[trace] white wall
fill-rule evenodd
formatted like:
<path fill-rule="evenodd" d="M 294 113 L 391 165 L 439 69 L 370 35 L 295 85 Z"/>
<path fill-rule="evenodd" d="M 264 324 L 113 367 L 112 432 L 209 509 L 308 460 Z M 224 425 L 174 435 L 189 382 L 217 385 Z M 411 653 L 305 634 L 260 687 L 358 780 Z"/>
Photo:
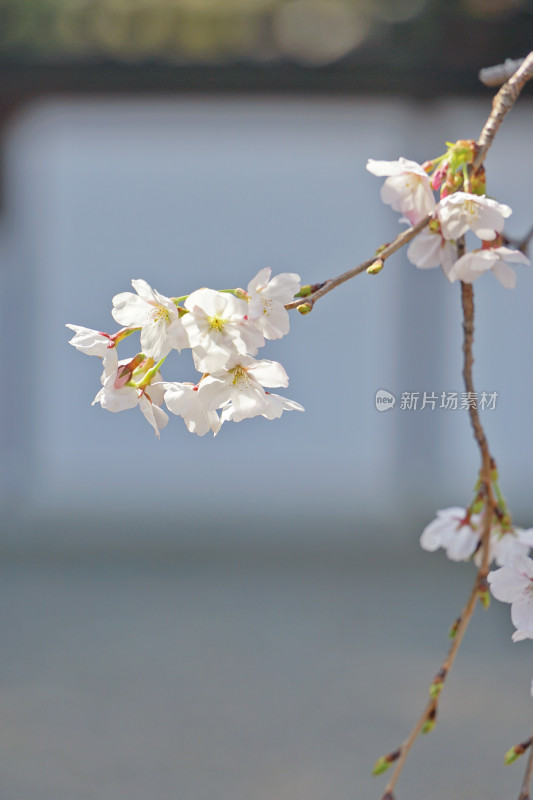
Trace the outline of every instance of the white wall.
<path fill-rule="evenodd" d="M 491 102 L 457 100 L 423 105 L 397 100 L 210 99 L 51 101 L 28 107 L 11 126 L 6 146 L 6 205 L 1 233 L 4 396 L 4 545 L 30 547 L 48 542 L 103 545 L 247 541 L 339 543 L 371 533 L 381 545 L 392 527 L 406 527 L 431 517 L 435 507 L 469 503 L 479 461 L 465 412 L 374 410 L 375 391 L 461 391 L 459 287 L 448 285 L 440 271 L 419 272 L 399 253 L 376 278 L 364 275 L 322 300 L 308 318 L 293 314 L 291 335 L 268 346 L 264 355 L 283 362 L 292 380 L 285 394 L 306 406 L 305 414 L 290 413 L 275 423 L 260 419 L 225 425 L 217 438 L 197 439 L 174 417 L 158 442 L 137 409 L 114 416 L 90 404 L 99 387 L 100 364 L 69 347 L 66 322 L 115 331 L 110 312 L 112 295 L 129 289 L 130 279 L 143 277 L 165 295 L 180 295 L 204 285 L 220 288 L 244 285 L 263 267 L 300 273 L 306 283 L 322 280 L 360 262 L 401 229 L 396 215 L 379 200 L 380 181 L 365 170 L 366 158 L 393 159 L 401 155 L 420 161 L 443 152 L 445 140 L 477 137 Z M 498 409 L 484 414 L 490 441 L 502 469 L 503 488 L 526 525 L 531 468 L 531 407 L 532 277 L 528 268 L 519 268 L 518 289 L 509 293 L 488 275 L 475 286 L 478 309 L 475 374 L 478 389 L 499 392 Z M 523 100 L 507 120 L 487 161 L 489 193 L 516 209 L 507 230 L 519 237 L 532 224 L 529 169 L 533 107 Z M 169 359 L 166 379 L 192 378 L 189 355 Z"/>

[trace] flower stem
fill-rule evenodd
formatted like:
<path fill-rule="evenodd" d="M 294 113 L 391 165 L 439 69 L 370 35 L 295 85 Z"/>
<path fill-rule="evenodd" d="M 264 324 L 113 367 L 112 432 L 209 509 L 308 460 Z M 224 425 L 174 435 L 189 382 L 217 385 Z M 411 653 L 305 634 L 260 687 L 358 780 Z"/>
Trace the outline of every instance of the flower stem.
<path fill-rule="evenodd" d="M 530 746 L 529 751 L 524 777 L 522 782 L 521 789 L 518 800 L 530 800 L 530 788 L 533 771 L 533 747 Z"/>

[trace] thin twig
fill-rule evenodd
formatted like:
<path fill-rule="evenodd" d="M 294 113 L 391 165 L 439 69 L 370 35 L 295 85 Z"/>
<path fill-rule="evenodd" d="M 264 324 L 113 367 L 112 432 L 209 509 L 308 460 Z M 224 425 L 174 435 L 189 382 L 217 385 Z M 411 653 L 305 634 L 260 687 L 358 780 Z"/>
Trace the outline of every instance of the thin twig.
<path fill-rule="evenodd" d="M 480 569 L 468 600 L 460 615 L 452 643 L 437 675 L 438 678 L 443 684 L 451 669 L 463 638 L 465 634 L 474 611 L 480 585 L 481 568 Z M 427 720 L 435 714 L 438 706 L 438 697 L 429 700 L 415 726 L 407 738 L 400 746 L 400 754 L 396 762 L 394 770 L 386 786 L 382 800 L 388 796 L 393 796 L 393 791 L 404 765 L 412 745 L 422 730 Z"/>
<path fill-rule="evenodd" d="M 481 535 L 481 548 L 482 558 L 470 596 L 459 618 L 452 644 L 436 678 L 442 685 L 453 665 L 456 656 L 474 611 L 477 597 L 484 594 L 487 590 L 486 578 L 489 566 L 490 534 L 495 505 L 495 501 L 492 486 L 492 472 L 494 465 L 484 430 L 481 423 L 477 407 L 473 405 L 468 408 L 475 438 L 479 446 L 481 457 L 481 478 L 486 502 Z M 461 291 L 463 318 L 463 351 L 464 355 L 463 376 L 466 391 L 475 395 L 472 369 L 473 365 L 474 315 L 473 289 L 472 285 L 461 282 Z M 421 716 L 410 734 L 400 747 L 400 755 L 390 779 L 385 788 L 385 796 L 391 795 L 412 746 L 423 728 L 425 723 L 437 710 L 438 696 L 429 700 L 424 709 Z M 464 248 L 464 241 L 459 241 L 458 246 L 459 252 Z"/>
<path fill-rule="evenodd" d="M 531 227 L 525 236 L 517 243 L 516 248 L 517 249 L 527 255 L 528 247 L 530 242 L 533 238 L 533 225 Z"/>
<path fill-rule="evenodd" d="M 473 432 L 480 451 L 481 459 L 480 477 L 485 497 L 485 513 L 483 519 L 481 542 L 482 563 L 478 575 L 477 582 L 485 578 L 488 572 L 490 548 L 489 544 L 491 527 L 495 509 L 497 505 L 492 486 L 492 474 L 495 468 L 495 462 L 491 455 L 487 439 L 480 419 L 479 412 L 476 404 L 471 404 L 468 409 Z M 463 351 L 464 355 L 463 378 L 466 392 L 475 397 L 475 392 L 472 369 L 473 364 L 474 314 L 474 304 L 473 285 L 461 281 L 461 296 L 463 315 Z"/>
<path fill-rule="evenodd" d="M 462 373 L 466 392 L 474 393 L 474 386 L 472 370 L 473 364 L 474 312 L 474 305 L 473 284 L 461 282 L 461 297 L 463 316 L 463 346 L 464 360 Z M 470 419 L 474 434 L 480 450 L 482 465 L 482 469 L 485 473 L 484 477 L 491 483 L 491 457 L 487 440 L 480 419 L 479 412 L 475 403 L 469 407 Z"/>
<path fill-rule="evenodd" d="M 520 238 L 510 236 L 506 234 L 502 234 L 502 241 L 505 246 L 509 246 L 523 253 L 527 256 L 530 242 L 533 238 L 533 225 L 527 232 L 527 233 Z"/>
<path fill-rule="evenodd" d="M 533 747 L 530 745 L 529 752 L 524 777 L 522 783 L 520 794 L 517 800 L 530 800 L 530 788 L 533 771 Z"/>
<path fill-rule="evenodd" d="M 382 799 L 389 800 L 394 797 L 393 791 L 414 741 L 423 730 L 426 722 L 434 719 L 437 709 L 439 696 L 446 678 L 452 666 L 473 613 L 477 597 L 483 600 L 488 590 L 487 582 L 490 554 L 490 534 L 496 506 L 492 482 L 493 471 L 495 467 L 477 407 L 473 404 L 469 409 L 470 420 L 481 458 L 480 478 L 485 504 L 480 545 L 481 561 L 469 599 L 457 623 L 454 640 L 432 686 L 437 689 L 436 695 L 431 697 L 413 729 L 399 749 L 400 754 Z M 527 57 L 494 98 L 491 112 L 477 142 L 478 150 L 470 172 L 479 169 L 505 116 L 515 103 L 524 85 L 533 75 L 533 51 Z M 461 296 L 463 315 L 463 351 L 464 355 L 463 376 L 466 391 L 475 395 L 473 376 L 474 306 L 473 285 L 461 282 Z M 533 769 L 533 756 L 531 752 L 519 800 L 529 800 L 529 786 Z M 464 251 L 464 239 L 458 242 L 458 258 Z"/>
<path fill-rule="evenodd" d="M 302 304 L 306 304 L 312 307 L 317 300 L 338 286 L 365 271 L 378 259 L 384 262 L 390 256 L 406 244 L 410 242 L 417 234 L 427 226 L 432 216 L 428 215 L 415 225 L 407 229 L 398 235 L 393 241 L 377 251 L 373 257 L 350 269 L 334 278 L 326 280 L 318 289 L 308 296 L 300 298 L 287 304 L 285 308 L 289 310 L 296 308 Z"/>
<path fill-rule="evenodd" d="M 477 143 L 478 151 L 472 165 L 472 171 L 477 170 L 483 162 L 488 151 L 505 116 L 513 106 L 526 82 L 533 77 L 533 50 L 522 62 L 517 70 L 503 86 L 494 98 L 491 112 L 483 128 Z M 387 258 L 413 239 L 419 232 L 425 228 L 431 219 L 430 214 L 418 223 L 400 234 L 389 244 L 371 258 L 334 278 L 326 280 L 309 296 L 292 301 L 285 306 L 288 311 L 306 305 L 309 312 L 317 300 L 338 286 L 368 269 L 378 259 L 384 262 Z"/>

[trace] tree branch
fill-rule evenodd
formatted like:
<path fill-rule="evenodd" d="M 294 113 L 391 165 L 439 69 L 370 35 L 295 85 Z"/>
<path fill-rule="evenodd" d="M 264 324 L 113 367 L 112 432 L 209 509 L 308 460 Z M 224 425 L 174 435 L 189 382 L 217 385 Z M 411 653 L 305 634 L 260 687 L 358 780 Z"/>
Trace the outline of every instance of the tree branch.
<path fill-rule="evenodd" d="M 432 686 L 439 685 L 438 696 L 430 698 L 416 724 L 411 732 L 398 749 L 399 754 L 395 768 L 386 786 L 382 800 L 394 800 L 393 791 L 408 756 L 410 749 L 428 721 L 434 720 L 437 712 L 439 695 L 443 685 L 453 665 L 456 656 L 475 609 L 476 600 L 480 591 L 486 584 L 481 575 L 481 567 L 467 602 L 454 626 L 454 637 L 446 657 L 437 673 Z"/>
<path fill-rule="evenodd" d="M 533 771 L 533 748 L 530 744 L 526 768 L 521 788 L 520 794 L 517 800 L 530 800 L 530 788 Z"/>
<path fill-rule="evenodd" d="M 481 166 L 505 116 L 514 105 L 527 81 L 533 77 L 533 50 L 523 61 L 517 70 L 501 88 L 494 98 L 491 112 L 484 126 L 477 143 L 479 148 L 473 163 L 473 170 L 477 169 Z"/>
<path fill-rule="evenodd" d="M 401 233 L 390 243 L 379 249 L 373 257 L 350 269 L 334 278 L 327 280 L 308 296 L 300 298 L 289 303 L 284 307 L 288 310 L 296 308 L 303 304 L 308 305 L 310 311 L 317 300 L 338 286 L 365 271 L 370 267 L 378 260 L 383 262 L 394 253 L 406 244 L 410 242 L 417 234 L 427 226 L 432 216 L 428 214 L 424 219 Z"/>

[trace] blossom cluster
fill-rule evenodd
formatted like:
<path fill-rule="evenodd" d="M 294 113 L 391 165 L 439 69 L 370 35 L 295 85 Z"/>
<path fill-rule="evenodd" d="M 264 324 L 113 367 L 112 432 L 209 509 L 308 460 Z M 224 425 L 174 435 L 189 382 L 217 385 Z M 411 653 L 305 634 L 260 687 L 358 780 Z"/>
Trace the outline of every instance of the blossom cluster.
<path fill-rule="evenodd" d="M 512 637 L 513 642 L 528 638 L 533 639 L 533 560 L 528 556 L 533 545 L 533 529 L 524 529 L 496 522 L 492 525 L 490 533 L 488 564 L 495 563 L 498 568 L 491 571 L 487 577 L 491 592 L 496 599 L 505 602 L 511 603 L 511 620 L 516 629 Z M 437 516 L 423 531 L 420 541 L 422 548 L 428 551 L 434 551 L 442 547 L 452 561 L 468 561 L 472 556 L 477 566 L 481 566 L 481 546 L 482 516 L 458 507 L 451 507 L 437 512 Z"/>
<path fill-rule="evenodd" d="M 113 297 L 112 317 L 123 328 L 113 335 L 71 324 L 67 325 L 75 334 L 69 343 L 82 352 L 100 357 L 103 362 L 102 387 L 93 401 L 113 413 L 138 406 L 159 438 L 159 431 L 167 425 L 169 417 L 162 407 L 183 419 L 189 431 L 203 437 L 210 430 L 216 435 L 225 421 L 238 421 L 260 415 L 270 420 L 280 417 L 284 410 L 304 410 L 300 404 L 265 389 L 288 386 L 288 377 L 281 363 L 254 358 L 267 339 L 279 339 L 289 332 L 289 316 L 284 306 L 300 291 L 300 277 L 293 273 L 284 273 L 271 278 L 271 269 L 263 269 L 249 283 L 246 290 L 218 291 L 203 287 L 187 296 L 169 298 L 159 293 L 143 280 L 133 280 L 132 285 L 136 293 L 124 292 Z M 187 348 L 191 350 L 195 368 L 201 375 L 197 383 L 165 381 L 159 369 L 172 350 L 180 351 Z M 136 331 L 140 332 L 141 352 L 129 359 L 119 360 L 116 345 Z"/>
<path fill-rule="evenodd" d="M 477 176 L 471 188 L 476 191 L 462 191 L 455 188 L 462 185 L 463 169 L 471 156 L 470 143 L 461 141 L 451 146 L 445 155 L 422 165 L 402 157 L 395 161 L 368 160 L 367 168 L 374 176 L 387 177 L 381 190 L 381 200 L 403 215 L 403 220 L 414 226 L 430 214 L 429 224 L 413 239 L 408 248 L 406 257 L 421 270 L 440 266 L 450 282 L 460 281 L 471 283 L 489 270 L 508 289 L 516 286 L 516 275 L 510 263 L 529 264 L 529 260 L 521 251 L 505 246 L 502 234 L 505 221 L 512 213 L 511 208 L 484 195 L 484 179 Z M 480 241 L 480 246 L 459 256 L 457 243 L 470 230 Z M 436 199 L 434 192 L 440 189 L 440 199 Z"/>

